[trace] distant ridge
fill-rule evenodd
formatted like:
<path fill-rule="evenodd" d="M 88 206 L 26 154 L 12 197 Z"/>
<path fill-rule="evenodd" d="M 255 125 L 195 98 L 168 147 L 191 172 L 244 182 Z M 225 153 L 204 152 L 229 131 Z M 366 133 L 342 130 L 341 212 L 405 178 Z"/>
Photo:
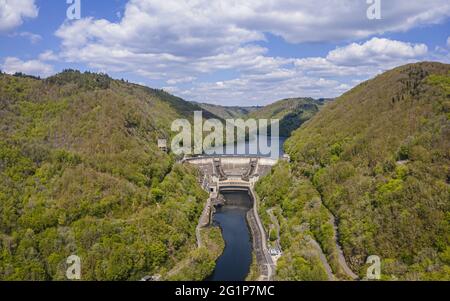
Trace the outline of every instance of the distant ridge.
<path fill-rule="evenodd" d="M 255 106 L 251 107 L 229 106 L 223 106 L 211 104 L 203 103 L 197 103 L 195 102 L 193 103 L 199 106 L 205 111 L 209 112 L 225 120 L 228 119 L 233 119 L 242 118 L 248 115 L 248 114 L 261 108 L 262 107 Z"/>
<path fill-rule="evenodd" d="M 209 112 L 224 119 L 235 119 L 239 118 L 246 119 L 250 118 L 259 119 L 280 119 L 280 136 L 285 137 L 290 136 L 291 132 L 295 130 L 317 113 L 323 105 L 332 100 L 332 99 L 293 98 L 281 100 L 266 106 L 245 107 L 233 106 L 223 106 L 199 103 L 195 103 L 205 111 Z"/>

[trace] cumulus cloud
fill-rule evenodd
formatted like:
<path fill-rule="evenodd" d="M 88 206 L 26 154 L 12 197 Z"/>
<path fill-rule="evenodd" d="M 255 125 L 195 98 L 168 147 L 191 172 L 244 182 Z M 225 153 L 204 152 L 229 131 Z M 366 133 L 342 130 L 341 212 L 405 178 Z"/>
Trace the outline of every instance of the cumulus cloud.
<path fill-rule="evenodd" d="M 142 0 L 130 0 L 126 6 L 123 18 L 117 24 L 103 19 L 97 20 L 90 18 L 63 25 L 58 32 L 67 47 L 81 44 L 98 42 L 111 46 L 120 44 L 136 50 L 143 50 L 154 53 L 163 53 L 168 51 L 174 55 L 203 56 L 216 54 L 230 47 L 264 39 L 264 33 L 268 32 L 283 37 L 286 41 L 294 43 L 331 41 L 365 38 L 375 34 L 381 34 L 391 31 L 404 31 L 421 24 L 438 23 L 450 15 L 450 3 L 446 0 L 411 1 L 407 0 L 383 1 L 383 22 L 374 22 L 367 19 L 366 12 L 368 6 L 365 1 L 357 0 L 278 1 L 270 0 L 218 0 L 214 1 L 204 0 L 168 0 L 164 1 Z"/>
<path fill-rule="evenodd" d="M 310 57 L 299 59 L 277 59 L 261 56 L 260 60 L 265 62 L 266 68 L 261 67 L 253 69 L 247 69 L 237 78 L 231 80 L 208 83 L 197 83 L 189 89 L 179 89 L 175 87 L 168 87 L 170 91 L 191 100 L 213 102 L 220 104 L 226 103 L 237 104 L 243 100 L 248 101 L 248 105 L 256 104 L 263 105 L 280 98 L 301 96 L 320 97 L 333 97 L 338 96 L 360 82 L 396 66 L 417 61 L 427 54 L 427 46 L 422 44 L 412 44 L 394 40 L 374 38 L 364 43 L 347 45 L 331 51 L 324 57 Z"/>
<path fill-rule="evenodd" d="M 220 104 L 226 102 L 237 104 L 241 100 L 249 101 L 247 105 L 256 104 L 263 105 L 280 98 L 301 96 L 320 97 L 333 97 L 341 95 L 355 85 L 388 69 L 404 64 L 417 61 L 427 54 L 427 47 L 422 44 L 411 44 L 393 40 L 374 38 L 364 43 L 348 45 L 331 51 L 324 57 L 311 57 L 300 59 L 293 59 L 292 64 L 272 66 L 263 72 L 245 72 L 239 78 L 211 83 L 200 83 L 187 90 L 182 90 L 171 87 L 171 91 L 189 99 L 200 101 L 214 102 Z M 361 51 L 364 55 L 359 59 L 358 55 Z M 355 48 L 359 49 L 355 54 Z M 371 55 L 364 59 L 365 55 Z"/>
<path fill-rule="evenodd" d="M 38 9 L 35 4 L 35 0 L 0 0 L 0 33 L 9 31 L 21 25 L 25 18 L 36 18 L 38 15 Z"/>
<path fill-rule="evenodd" d="M 53 67 L 50 65 L 42 62 L 38 60 L 32 60 L 24 61 L 18 58 L 14 57 L 6 57 L 1 67 L 2 71 L 9 74 L 13 74 L 17 72 L 21 72 L 30 75 L 45 77 L 47 77 L 55 73 Z"/>
<path fill-rule="evenodd" d="M 357 66 L 363 64 L 367 64 L 380 65 L 387 62 L 390 63 L 394 62 L 400 59 L 403 61 L 406 59 L 416 59 L 422 57 L 427 54 L 428 49 L 425 44 L 414 44 L 382 38 L 373 38 L 363 44 L 353 43 L 345 47 L 339 48 L 330 52 L 326 59 L 333 63 L 346 66 Z"/>
<path fill-rule="evenodd" d="M 58 56 L 51 50 L 47 50 L 43 52 L 39 55 L 39 60 L 42 61 L 54 61 L 58 60 Z"/>
<path fill-rule="evenodd" d="M 15 33 L 8 35 L 11 37 L 20 37 L 28 39 L 32 44 L 36 44 L 42 40 L 42 36 L 29 32 L 18 32 L 20 33 Z"/>
<path fill-rule="evenodd" d="M 186 76 L 188 77 L 176 78 L 167 80 L 166 83 L 170 85 L 174 85 L 184 83 L 189 83 L 194 81 L 195 79 L 196 81 L 196 77 L 190 76 Z"/>
<path fill-rule="evenodd" d="M 277 77 L 274 83 L 272 75 L 267 76 L 244 76 L 229 80 L 213 82 L 203 82 L 197 83 L 188 89 L 178 89 L 174 87 L 167 87 L 169 92 L 176 93 L 184 98 L 202 102 L 207 102 L 222 105 L 227 104 L 231 105 L 236 104 L 244 106 L 259 105 L 267 104 L 275 100 L 290 97 L 306 96 L 317 97 L 323 97 L 324 91 L 337 95 L 346 91 L 348 87 L 345 87 L 336 80 L 303 76 L 299 73 L 291 72 L 290 76 L 282 77 Z"/>
<path fill-rule="evenodd" d="M 119 21 L 114 22 L 103 19 L 86 18 L 77 21 L 64 23 L 56 32 L 62 43 L 62 50 L 58 57 L 69 62 L 85 63 L 88 67 L 109 72 L 130 72 L 150 80 L 156 79 L 164 81 L 171 91 L 175 91 L 190 100 L 228 99 L 236 102 L 240 99 L 258 99 L 260 103 L 292 95 L 313 96 L 336 96 L 349 86 L 346 77 L 350 76 L 365 79 L 391 67 L 416 60 L 427 54 L 427 46 L 377 38 L 361 43 L 354 43 L 334 50 L 324 57 L 312 57 L 300 59 L 268 56 L 268 50 L 257 43 L 267 40 L 267 33 L 280 37 L 288 43 L 343 41 L 359 40 L 387 32 L 402 31 L 421 25 L 441 22 L 450 15 L 450 3 L 446 0 L 412 1 L 406 0 L 384 1 L 382 8 L 383 22 L 368 20 L 366 14 L 367 2 L 359 0 L 318 0 L 314 1 L 236 0 L 167 0 L 163 1 L 143 0 L 129 0 Z M 234 79 L 215 82 L 197 82 L 202 76 L 227 70 L 237 74 Z M 183 90 L 178 85 L 190 84 L 192 88 Z M 263 92 L 255 97 L 254 88 Z"/>

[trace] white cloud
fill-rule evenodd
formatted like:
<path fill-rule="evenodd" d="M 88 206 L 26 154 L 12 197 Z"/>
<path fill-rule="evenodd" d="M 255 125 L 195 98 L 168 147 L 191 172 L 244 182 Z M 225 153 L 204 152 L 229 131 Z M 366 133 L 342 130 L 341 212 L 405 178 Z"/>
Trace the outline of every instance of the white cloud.
<path fill-rule="evenodd" d="M 0 33 L 9 31 L 21 25 L 25 18 L 36 18 L 38 15 L 38 9 L 35 4 L 33 0 L 0 0 Z"/>
<path fill-rule="evenodd" d="M 32 44 L 36 44 L 42 40 L 42 36 L 29 32 L 18 32 L 20 33 L 15 33 L 8 35 L 11 37 L 20 37 L 28 39 Z"/>
<path fill-rule="evenodd" d="M 347 46 L 333 50 L 328 55 L 326 59 L 333 63 L 346 66 L 358 66 L 362 64 L 367 65 L 367 64 L 380 65 L 394 62 L 398 60 L 415 59 L 422 57 L 427 54 L 428 49 L 425 44 L 414 44 L 382 38 L 374 38 L 362 44 L 353 43 Z"/>
<path fill-rule="evenodd" d="M 248 105 L 260 105 L 267 104 L 276 100 L 288 97 L 308 96 L 315 97 L 322 97 L 325 90 L 333 95 L 338 95 L 344 92 L 347 87 L 343 87 L 338 81 L 330 79 L 309 77 L 296 73 L 292 73 L 291 75 L 273 82 L 271 76 L 244 76 L 230 80 L 207 83 L 204 82 L 195 84 L 192 88 L 183 90 L 177 89 L 170 87 L 171 92 L 176 93 L 185 98 L 201 102 L 208 102 L 223 105 L 228 105 L 238 104 L 243 106 Z"/>
<path fill-rule="evenodd" d="M 427 60 L 434 61 L 438 61 L 442 63 L 450 64 L 450 36 L 447 40 L 447 45 L 438 46 L 440 45 L 435 46 L 434 51 L 429 53 L 431 54 L 427 58 Z"/>
<path fill-rule="evenodd" d="M 190 76 L 186 76 L 188 77 L 176 78 L 167 80 L 166 83 L 170 85 L 174 85 L 184 83 L 189 83 L 194 81 L 195 79 L 196 81 L 196 77 Z"/>
<path fill-rule="evenodd" d="M 272 65 L 263 72 L 257 72 L 257 70 L 247 70 L 239 77 L 231 80 L 208 83 L 197 83 L 190 89 L 182 90 L 171 87 L 170 91 L 177 93 L 186 98 L 201 101 L 213 102 L 219 104 L 227 103 L 234 104 L 244 101 L 248 101 L 248 105 L 263 105 L 277 99 L 300 96 L 321 97 L 333 97 L 338 96 L 360 82 L 396 66 L 416 61 L 427 53 L 427 47 L 422 44 L 411 44 L 393 40 L 375 38 L 361 44 L 352 44 L 330 51 L 326 57 L 312 57 L 300 59 L 294 59 L 292 66 L 284 62 L 277 65 Z M 364 55 L 358 56 L 361 51 Z M 358 51 L 354 50 L 355 46 Z"/>
<path fill-rule="evenodd" d="M 39 60 L 42 61 L 54 61 L 58 60 L 58 56 L 51 50 L 47 50 L 45 51 L 39 55 Z"/>
<path fill-rule="evenodd" d="M 296 59 L 294 63 L 295 67 L 302 71 L 303 73 L 311 76 L 332 77 L 359 76 L 366 76 L 374 73 L 373 67 L 369 67 L 362 64 L 356 67 L 348 66 L 342 66 L 335 64 L 323 57 L 307 57 L 309 58 Z"/>
<path fill-rule="evenodd" d="M 190 100 L 220 101 L 226 99 L 235 103 L 245 99 L 251 99 L 260 103 L 288 96 L 335 96 L 351 85 L 346 77 L 354 77 L 359 81 L 392 67 L 417 60 L 427 54 L 427 45 L 375 38 L 359 44 L 354 43 L 334 50 L 324 57 L 311 57 L 302 59 L 274 57 L 268 55 L 268 50 L 256 43 L 266 40 L 267 33 L 279 36 L 289 43 L 343 41 L 359 40 L 387 32 L 404 31 L 417 26 L 441 22 L 450 15 L 450 3 L 446 0 L 412 1 L 407 0 L 383 1 L 382 22 L 368 20 L 366 16 L 367 3 L 360 0 L 321 0 L 309 1 L 287 0 L 282 1 L 270 0 L 167 0 L 163 1 L 145 0 L 129 0 L 119 21 L 113 22 L 103 19 L 88 18 L 63 24 L 55 34 L 62 40 L 62 50 L 58 57 L 68 62 L 84 63 L 91 68 L 108 72 L 129 72 L 145 78 L 163 80 L 171 91 L 179 93 Z M 198 78 L 221 71 L 233 71 L 234 79 L 211 82 L 199 82 Z M 180 89 L 181 84 L 191 85 L 191 89 Z M 259 89 L 260 93 L 254 93 L 254 89 Z"/>
<path fill-rule="evenodd" d="M 9 74 L 13 74 L 17 72 L 21 72 L 30 75 L 45 77 L 49 76 L 55 73 L 52 66 L 42 62 L 38 60 L 33 60 L 23 61 L 18 58 L 12 57 L 6 57 L 3 64 L 1 66 L 2 71 Z"/>
<path fill-rule="evenodd" d="M 382 34 L 389 31 L 404 31 L 422 24 L 438 23 L 450 15 L 450 3 L 446 0 L 411 1 L 407 0 L 383 1 L 383 22 L 374 22 L 367 19 L 366 12 L 368 5 L 364 0 L 324 0 L 308 1 L 286 0 L 282 1 L 268 0 L 218 0 L 214 1 L 204 0 L 168 0 L 164 1 L 144 0 L 130 0 L 126 6 L 123 17 L 117 24 L 103 19 L 95 20 L 90 18 L 63 25 L 57 33 L 68 47 L 88 43 L 100 43 L 111 46 L 119 44 L 129 49 L 142 50 L 154 53 L 169 52 L 175 55 L 203 56 L 216 54 L 230 47 L 264 39 L 264 33 L 269 32 L 282 37 L 287 41 L 292 43 L 333 41 L 364 38 L 377 34 Z"/>

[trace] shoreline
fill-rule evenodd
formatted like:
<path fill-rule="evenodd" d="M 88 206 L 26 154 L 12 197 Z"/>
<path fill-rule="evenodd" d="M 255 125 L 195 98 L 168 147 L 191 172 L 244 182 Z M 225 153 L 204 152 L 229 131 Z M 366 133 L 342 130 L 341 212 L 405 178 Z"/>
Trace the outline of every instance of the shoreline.
<path fill-rule="evenodd" d="M 248 195 L 252 203 L 252 205 L 246 213 L 246 223 L 252 243 L 252 260 L 246 278 L 253 272 L 251 268 L 255 265 L 257 266 L 258 276 L 256 280 L 261 281 L 268 281 L 272 279 L 275 271 L 275 266 L 268 252 L 267 245 L 267 236 L 258 214 L 258 206 L 257 199 L 252 187 L 248 191 Z M 204 280 L 207 281 L 213 275 L 214 271 Z M 214 212 L 211 219 L 211 224 L 214 224 Z M 223 231 L 222 227 L 218 223 L 218 227 Z M 223 253 L 216 259 L 218 260 Z M 226 240 L 225 244 L 224 251 L 226 247 Z"/>

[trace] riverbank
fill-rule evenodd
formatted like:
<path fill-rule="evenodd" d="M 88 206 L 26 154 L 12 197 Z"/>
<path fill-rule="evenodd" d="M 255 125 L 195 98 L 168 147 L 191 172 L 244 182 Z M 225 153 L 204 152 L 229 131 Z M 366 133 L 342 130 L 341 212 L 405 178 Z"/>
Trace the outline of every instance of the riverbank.
<path fill-rule="evenodd" d="M 252 249 L 253 249 L 251 236 L 246 217 L 248 211 L 251 210 L 252 202 L 248 194 L 243 191 L 238 191 L 234 192 L 223 192 L 223 196 L 226 201 L 225 205 L 216 209 L 213 218 L 213 223 L 220 227 L 223 239 L 225 242 L 225 248 L 222 254 L 216 262 L 216 267 L 211 276 L 206 279 L 210 281 L 243 281 L 249 272 L 252 261 Z"/>
<path fill-rule="evenodd" d="M 175 267 L 164 275 L 163 274 L 163 279 L 173 281 L 201 281 L 203 280 L 213 273 L 215 268 L 217 259 L 221 256 L 225 247 L 225 243 L 222 237 L 220 227 L 209 226 L 205 228 L 203 228 L 198 232 L 201 237 L 202 245 L 190 252 L 188 258 L 184 259 Z"/>
<path fill-rule="evenodd" d="M 248 211 L 247 217 L 248 223 L 252 233 L 253 240 L 254 252 L 260 274 L 258 280 L 265 281 L 272 280 L 275 273 L 276 268 L 274 263 L 268 251 L 267 240 L 267 236 L 259 216 L 258 212 L 259 204 L 254 191 L 250 187 L 249 194 L 253 202 L 252 210 Z"/>
<path fill-rule="evenodd" d="M 227 205 L 216 211 L 213 219 L 221 228 L 221 232 L 226 245 L 223 254 L 217 259 L 216 267 L 213 273 L 207 280 L 227 280 L 242 281 L 247 279 L 254 280 L 268 280 L 272 279 L 275 270 L 275 266 L 268 252 L 267 245 L 267 237 L 258 215 L 258 205 L 253 190 L 247 192 L 239 191 L 225 193 L 225 198 L 229 201 Z"/>

